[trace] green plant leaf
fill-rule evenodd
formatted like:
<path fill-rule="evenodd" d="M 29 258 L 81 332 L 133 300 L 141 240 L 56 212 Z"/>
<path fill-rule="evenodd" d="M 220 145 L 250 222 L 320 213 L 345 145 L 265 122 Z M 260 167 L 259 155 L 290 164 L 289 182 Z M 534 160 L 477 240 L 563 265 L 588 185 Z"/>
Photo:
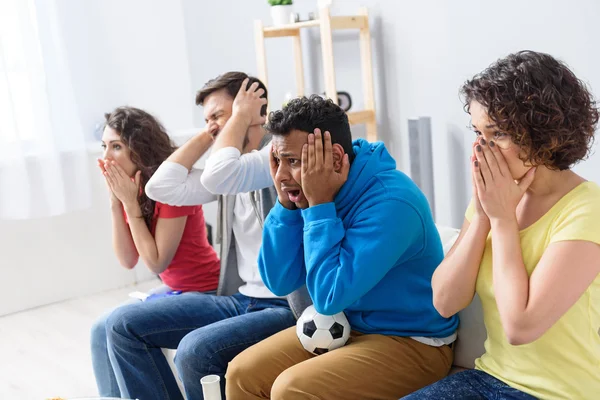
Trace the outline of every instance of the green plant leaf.
<path fill-rule="evenodd" d="M 271 6 L 284 5 L 291 5 L 293 4 L 293 0 L 268 0 L 268 2 Z"/>

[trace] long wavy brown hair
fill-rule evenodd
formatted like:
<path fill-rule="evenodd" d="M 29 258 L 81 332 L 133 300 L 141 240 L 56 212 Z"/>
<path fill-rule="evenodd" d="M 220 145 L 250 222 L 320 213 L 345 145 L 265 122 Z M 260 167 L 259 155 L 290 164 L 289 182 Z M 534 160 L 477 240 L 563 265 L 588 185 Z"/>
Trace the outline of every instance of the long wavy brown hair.
<path fill-rule="evenodd" d="M 131 160 L 141 172 L 140 183 L 140 192 L 138 200 L 143 217 L 148 228 L 152 230 L 152 221 L 154 213 L 155 202 L 146 196 L 144 188 L 146 184 L 158 168 L 176 149 L 162 124 L 155 117 L 140 109 L 132 107 L 119 107 L 110 113 L 105 113 L 106 125 L 118 132 L 123 143 L 129 148 Z"/>

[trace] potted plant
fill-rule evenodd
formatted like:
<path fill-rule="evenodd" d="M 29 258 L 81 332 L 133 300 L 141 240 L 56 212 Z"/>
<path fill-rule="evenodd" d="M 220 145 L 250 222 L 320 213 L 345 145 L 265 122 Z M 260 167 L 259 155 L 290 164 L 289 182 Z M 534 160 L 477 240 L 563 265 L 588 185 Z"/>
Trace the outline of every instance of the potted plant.
<path fill-rule="evenodd" d="M 271 6 L 271 15 L 273 22 L 274 26 L 279 26 L 291 23 L 289 22 L 293 11 L 292 0 L 268 0 L 268 2 Z"/>

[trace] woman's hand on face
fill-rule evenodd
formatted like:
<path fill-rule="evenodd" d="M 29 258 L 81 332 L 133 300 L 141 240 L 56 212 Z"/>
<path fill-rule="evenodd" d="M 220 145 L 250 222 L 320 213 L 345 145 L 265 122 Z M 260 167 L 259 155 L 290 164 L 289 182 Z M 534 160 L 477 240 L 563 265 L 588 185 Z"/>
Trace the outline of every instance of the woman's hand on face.
<path fill-rule="evenodd" d="M 473 201 L 475 209 L 473 221 L 478 221 L 487 225 L 489 225 L 489 219 L 484 210 L 482 206 L 476 183 L 476 174 L 481 177 L 481 172 L 476 172 L 475 167 L 476 156 L 475 151 L 479 141 L 475 141 L 472 146 L 471 165 L 472 189 L 473 197 Z"/>
<path fill-rule="evenodd" d="M 478 142 L 475 146 L 475 156 L 476 160 L 473 161 L 473 173 L 478 196 L 483 210 L 490 220 L 511 219 L 516 218 L 516 208 L 525 192 L 533 181 L 535 174 L 535 168 L 530 169 L 520 182 L 516 183 L 511 174 L 506 161 L 503 155 L 493 141 L 488 143 L 485 139 L 479 138 Z"/>
<path fill-rule="evenodd" d="M 103 176 L 104 176 L 106 185 L 109 192 L 111 205 L 120 205 L 121 201 L 117 198 L 112 190 L 107 178 L 106 174 L 105 163 L 109 160 L 106 160 L 98 158 L 97 160 L 99 169 L 100 169 Z"/>
<path fill-rule="evenodd" d="M 118 200 L 126 206 L 137 203 L 139 194 L 140 186 L 141 171 L 137 171 L 133 179 L 127 175 L 121 167 L 114 161 L 108 160 L 104 162 L 104 176 L 105 176 L 111 191 Z"/>

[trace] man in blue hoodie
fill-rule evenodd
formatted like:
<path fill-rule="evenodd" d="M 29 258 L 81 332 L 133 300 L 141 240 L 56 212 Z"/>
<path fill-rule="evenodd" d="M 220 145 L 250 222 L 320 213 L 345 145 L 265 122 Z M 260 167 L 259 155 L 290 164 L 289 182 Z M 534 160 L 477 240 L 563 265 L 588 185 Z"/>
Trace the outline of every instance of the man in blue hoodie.
<path fill-rule="evenodd" d="M 396 169 L 396 164 L 382 143 L 370 143 L 360 138 L 353 142 L 346 113 L 331 101 L 314 96 L 292 100 L 283 110 L 271 113 L 267 129 L 273 136 L 271 170 L 279 200 L 265 221 L 258 269 L 266 285 L 275 295 L 284 296 L 305 284 L 318 312 L 329 315 L 344 311 L 352 328 L 351 339 L 345 347 L 317 356 L 305 351 L 292 328 L 280 332 L 241 353 L 229 365 L 227 375 L 227 400 L 272 399 L 397 399 L 446 376 L 452 364 L 452 352 L 449 346 L 456 338 L 457 317 L 447 319 L 440 316 L 432 304 L 431 276 L 443 257 L 442 246 L 426 198 L 410 178 Z"/>

